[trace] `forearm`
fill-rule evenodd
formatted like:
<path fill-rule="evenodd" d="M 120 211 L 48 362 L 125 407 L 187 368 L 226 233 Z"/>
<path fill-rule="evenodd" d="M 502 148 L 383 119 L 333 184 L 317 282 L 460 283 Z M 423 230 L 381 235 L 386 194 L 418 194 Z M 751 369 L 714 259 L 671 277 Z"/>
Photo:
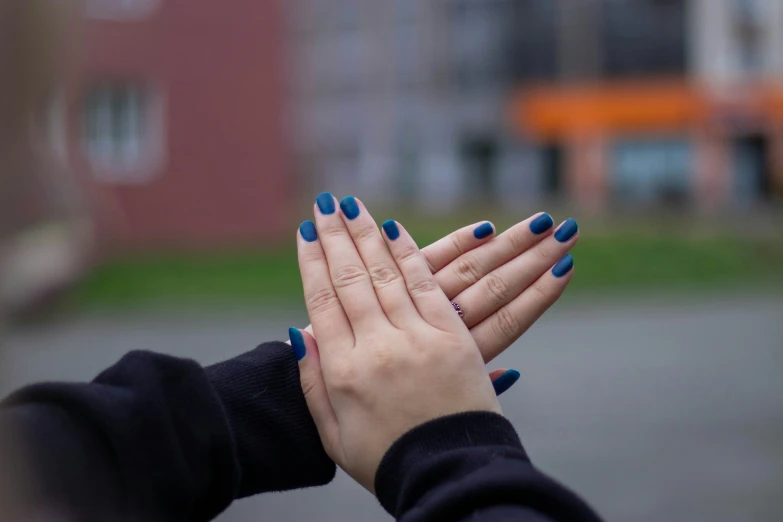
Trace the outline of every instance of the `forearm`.
<path fill-rule="evenodd" d="M 30 386 L 12 395 L 4 403 L 1 415 L 5 430 L 19 440 L 34 474 L 33 501 L 69 513 L 81 520 L 131 519 L 156 520 L 211 520 L 236 498 L 266 491 L 311 486 L 328 482 L 334 474 L 334 466 L 324 453 L 302 395 L 295 363 L 288 347 L 281 343 L 269 343 L 231 360 L 204 369 L 192 361 L 146 352 L 132 352 L 88 384 L 47 383 Z"/>
<path fill-rule="evenodd" d="M 395 443 L 383 459 L 376 478 L 376 491 L 383 506 L 399 520 L 409 522 L 429 520 L 458 521 L 509 520 L 530 522 L 551 521 L 598 522 L 598 516 L 577 496 L 539 471 L 531 464 L 513 428 L 503 417 L 488 413 L 467 413 L 438 419 L 412 430 Z"/>

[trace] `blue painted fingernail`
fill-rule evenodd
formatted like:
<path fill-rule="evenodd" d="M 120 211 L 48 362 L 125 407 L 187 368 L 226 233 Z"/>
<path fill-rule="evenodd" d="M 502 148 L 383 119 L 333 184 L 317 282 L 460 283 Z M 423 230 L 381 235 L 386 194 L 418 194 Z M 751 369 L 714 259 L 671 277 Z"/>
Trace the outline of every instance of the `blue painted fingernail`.
<path fill-rule="evenodd" d="M 561 277 L 569 273 L 572 269 L 574 265 L 573 257 L 569 254 L 567 254 L 554 266 L 552 270 L 552 274 L 556 277 Z"/>
<path fill-rule="evenodd" d="M 381 225 L 386 234 L 389 239 L 393 241 L 399 238 L 400 234 L 397 224 L 394 220 L 388 220 Z"/>
<path fill-rule="evenodd" d="M 573 218 L 569 218 L 563 223 L 555 233 L 554 236 L 556 240 L 562 243 L 567 241 L 573 237 L 578 230 L 577 222 Z"/>
<path fill-rule="evenodd" d="M 483 239 L 493 234 L 494 232 L 494 228 L 492 224 L 488 222 L 486 222 L 477 227 L 474 231 L 474 237 L 477 239 Z"/>
<path fill-rule="evenodd" d="M 301 361 L 305 357 L 306 353 L 306 349 L 301 331 L 295 328 L 289 328 L 289 336 L 292 348 L 295 356 L 298 361 Z"/>
<path fill-rule="evenodd" d="M 318 207 L 320 211 L 323 215 L 330 215 L 334 213 L 336 209 L 335 210 L 334 196 L 328 192 L 324 192 L 317 197 L 316 202 Z"/>
<path fill-rule="evenodd" d="M 340 201 L 340 207 L 343 213 L 349 220 L 353 220 L 360 214 L 360 210 L 356 201 L 353 196 L 349 196 Z"/>
<path fill-rule="evenodd" d="M 299 228 L 300 233 L 304 240 L 308 242 L 312 242 L 316 241 L 318 237 L 316 228 L 314 223 L 310 220 L 302 222 Z"/>
<path fill-rule="evenodd" d="M 537 235 L 542 233 L 548 230 L 552 227 L 554 223 L 552 217 L 548 213 L 544 213 L 534 219 L 530 224 L 530 231 Z"/>
<path fill-rule="evenodd" d="M 518 371 L 511 369 L 503 373 L 498 379 L 493 382 L 493 386 L 497 396 L 499 396 L 505 392 L 510 388 L 518 381 L 520 377 L 520 373 Z"/>

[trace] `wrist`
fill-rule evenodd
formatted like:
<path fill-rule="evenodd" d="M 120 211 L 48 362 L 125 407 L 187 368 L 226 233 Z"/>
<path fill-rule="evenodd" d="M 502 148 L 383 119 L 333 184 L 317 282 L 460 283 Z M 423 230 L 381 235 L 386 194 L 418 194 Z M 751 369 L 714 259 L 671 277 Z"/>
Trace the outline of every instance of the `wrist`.
<path fill-rule="evenodd" d="M 394 443 L 385 454 L 375 475 L 375 490 L 379 500 L 385 509 L 393 515 L 403 512 L 414 504 L 417 496 L 410 493 L 414 491 L 423 493 L 437 487 L 441 480 L 453 480 L 484 466 L 498 457 L 512 457 L 530 463 L 517 434 L 510 422 L 501 415 L 490 412 L 467 412 L 435 419 L 410 430 Z"/>
<path fill-rule="evenodd" d="M 236 498 L 240 498 L 267 491 L 277 491 L 322 485 L 332 481 L 336 467 L 326 454 L 302 393 L 297 362 L 289 346 L 281 342 L 265 343 L 254 350 L 204 369 L 221 402 L 231 430 L 243 478 Z"/>

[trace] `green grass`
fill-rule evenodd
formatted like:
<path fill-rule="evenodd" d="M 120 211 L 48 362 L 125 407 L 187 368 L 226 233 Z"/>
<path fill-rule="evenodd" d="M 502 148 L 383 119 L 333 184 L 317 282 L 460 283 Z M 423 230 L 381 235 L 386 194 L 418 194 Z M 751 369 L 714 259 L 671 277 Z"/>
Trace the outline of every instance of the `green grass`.
<path fill-rule="evenodd" d="M 651 230 L 605 231 L 594 234 L 584 234 L 574 251 L 576 271 L 568 295 L 583 293 L 696 292 L 731 286 L 763 288 L 771 286 L 778 287 L 783 283 L 783 242 L 772 239 L 752 239 L 699 234 L 694 237 L 668 235 Z M 262 252 L 239 252 L 204 255 L 163 254 L 112 261 L 96 269 L 73 291 L 71 301 L 79 306 L 94 307 L 135 307 L 153 305 L 202 306 L 232 306 L 274 304 L 278 306 L 300 303 L 302 294 L 295 249 L 291 247 Z M 420 245 L 426 245 L 453 228 L 449 223 L 430 223 L 412 231 Z"/>

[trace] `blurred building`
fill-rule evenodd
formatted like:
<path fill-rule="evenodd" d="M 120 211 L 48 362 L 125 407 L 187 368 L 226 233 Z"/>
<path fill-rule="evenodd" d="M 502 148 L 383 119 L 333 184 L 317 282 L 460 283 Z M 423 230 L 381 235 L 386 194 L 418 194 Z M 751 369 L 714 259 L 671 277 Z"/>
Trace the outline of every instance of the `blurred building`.
<path fill-rule="evenodd" d="M 396 0 L 296 0 L 288 3 L 291 49 L 292 133 L 298 171 L 319 187 L 341 194 L 355 193 L 366 199 L 398 203 L 413 202 L 423 208 L 450 209 L 469 196 L 476 201 L 493 201 L 503 191 L 524 193 L 527 180 L 520 175 L 520 165 L 533 156 L 505 123 L 509 81 L 508 39 L 516 30 L 513 23 L 514 3 L 503 0 Z"/>
<path fill-rule="evenodd" d="M 108 203 L 112 226 L 108 234 L 124 247 L 175 247 L 202 248 L 220 245 L 258 245 L 261 240 L 278 237 L 287 232 L 286 203 L 292 198 L 284 130 L 283 25 L 278 2 L 234 1 L 230 10 L 208 0 L 85 0 L 84 64 L 73 76 L 55 103 L 53 133 L 72 166 L 86 175 Z"/>
<path fill-rule="evenodd" d="M 292 129 L 297 171 L 320 187 L 389 202 L 414 202 L 422 208 L 452 209 L 462 202 L 518 204 L 523 199 L 553 198 L 592 207 L 661 205 L 710 209 L 750 206 L 780 196 L 783 189 L 783 90 L 778 86 L 783 77 L 783 3 L 778 0 L 298 0 L 288 3 L 293 103 Z"/>

